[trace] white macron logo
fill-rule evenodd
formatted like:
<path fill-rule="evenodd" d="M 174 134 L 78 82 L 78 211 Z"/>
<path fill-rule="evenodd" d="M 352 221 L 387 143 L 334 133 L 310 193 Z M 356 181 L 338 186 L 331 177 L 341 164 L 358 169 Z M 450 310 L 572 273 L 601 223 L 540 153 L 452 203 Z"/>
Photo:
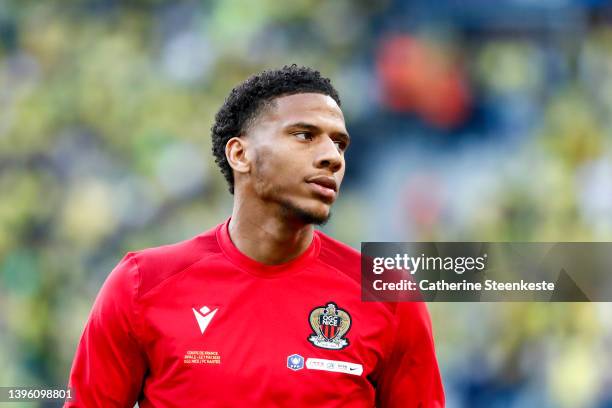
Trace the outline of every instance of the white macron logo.
<path fill-rule="evenodd" d="M 199 311 L 194 308 L 192 308 L 198 324 L 202 334 L 203 334 L 207 327 L 218 310 L 218 308 L 211 311 L 207 306 L 203 306 Z"/>

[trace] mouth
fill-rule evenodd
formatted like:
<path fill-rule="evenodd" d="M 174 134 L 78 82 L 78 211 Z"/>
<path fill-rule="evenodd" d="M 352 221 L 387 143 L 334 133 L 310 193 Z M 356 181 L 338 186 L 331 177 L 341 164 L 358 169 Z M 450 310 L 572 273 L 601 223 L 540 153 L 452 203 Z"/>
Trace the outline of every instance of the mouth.
<path fill-rule="evenodd" d="M 311 188 L 316 194 L 325 198 L 330 202 L 336 199 L 337 192 L 338 188 L 337 183 L 333 177 L 325 176 L 319 176 L 308 179 L 307 182 L 311 187 Z"/>

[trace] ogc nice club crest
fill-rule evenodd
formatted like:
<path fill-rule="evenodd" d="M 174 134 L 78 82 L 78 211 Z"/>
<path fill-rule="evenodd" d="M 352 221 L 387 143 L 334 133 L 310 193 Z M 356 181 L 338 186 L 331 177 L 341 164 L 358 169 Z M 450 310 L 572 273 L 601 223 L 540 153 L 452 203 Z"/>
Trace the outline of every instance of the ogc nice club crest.
<path fill-rule="evenodd" d="M 335 303 L 330 302 L 325 306 L 321 306 L 314 309 L 310 312 L 309 318 L 309 322 L 314 332 L 308 339 L 312 344 L 320 348 L 340 350 L 349 345 L 349 341 L 344 337 L 351 327 L 351 317 L 345 310 L 339 309 Z"/>

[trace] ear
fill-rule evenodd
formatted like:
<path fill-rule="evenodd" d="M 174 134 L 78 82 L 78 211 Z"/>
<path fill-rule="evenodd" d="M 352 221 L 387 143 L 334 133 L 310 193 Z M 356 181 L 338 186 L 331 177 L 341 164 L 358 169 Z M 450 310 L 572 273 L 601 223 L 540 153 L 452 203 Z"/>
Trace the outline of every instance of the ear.
<path fill-rule="evenodd" d="M 250 170 L 250 161 L 247 155 L 248 140 L 243 137 L 232 137 L 227 143 L 225 149 L 225 153 L 229 164 L 234 171 L 238 173 L 248 173 Z"/>

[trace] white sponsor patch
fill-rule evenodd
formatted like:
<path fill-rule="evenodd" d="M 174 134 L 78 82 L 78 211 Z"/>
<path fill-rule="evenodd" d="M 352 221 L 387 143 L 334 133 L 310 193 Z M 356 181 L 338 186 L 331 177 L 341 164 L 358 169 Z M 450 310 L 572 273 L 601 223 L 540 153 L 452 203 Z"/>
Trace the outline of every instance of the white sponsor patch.
<path fill-rule="evenodd" d="M 339 372 L 354 375 L 360 376 L 363 372 L 363 366 L 359 364 L 341 361 L 323 359 L 315 358 L 306 358 L 306 368 L 314 370 L 321 370 L 333 372 Z"/>

